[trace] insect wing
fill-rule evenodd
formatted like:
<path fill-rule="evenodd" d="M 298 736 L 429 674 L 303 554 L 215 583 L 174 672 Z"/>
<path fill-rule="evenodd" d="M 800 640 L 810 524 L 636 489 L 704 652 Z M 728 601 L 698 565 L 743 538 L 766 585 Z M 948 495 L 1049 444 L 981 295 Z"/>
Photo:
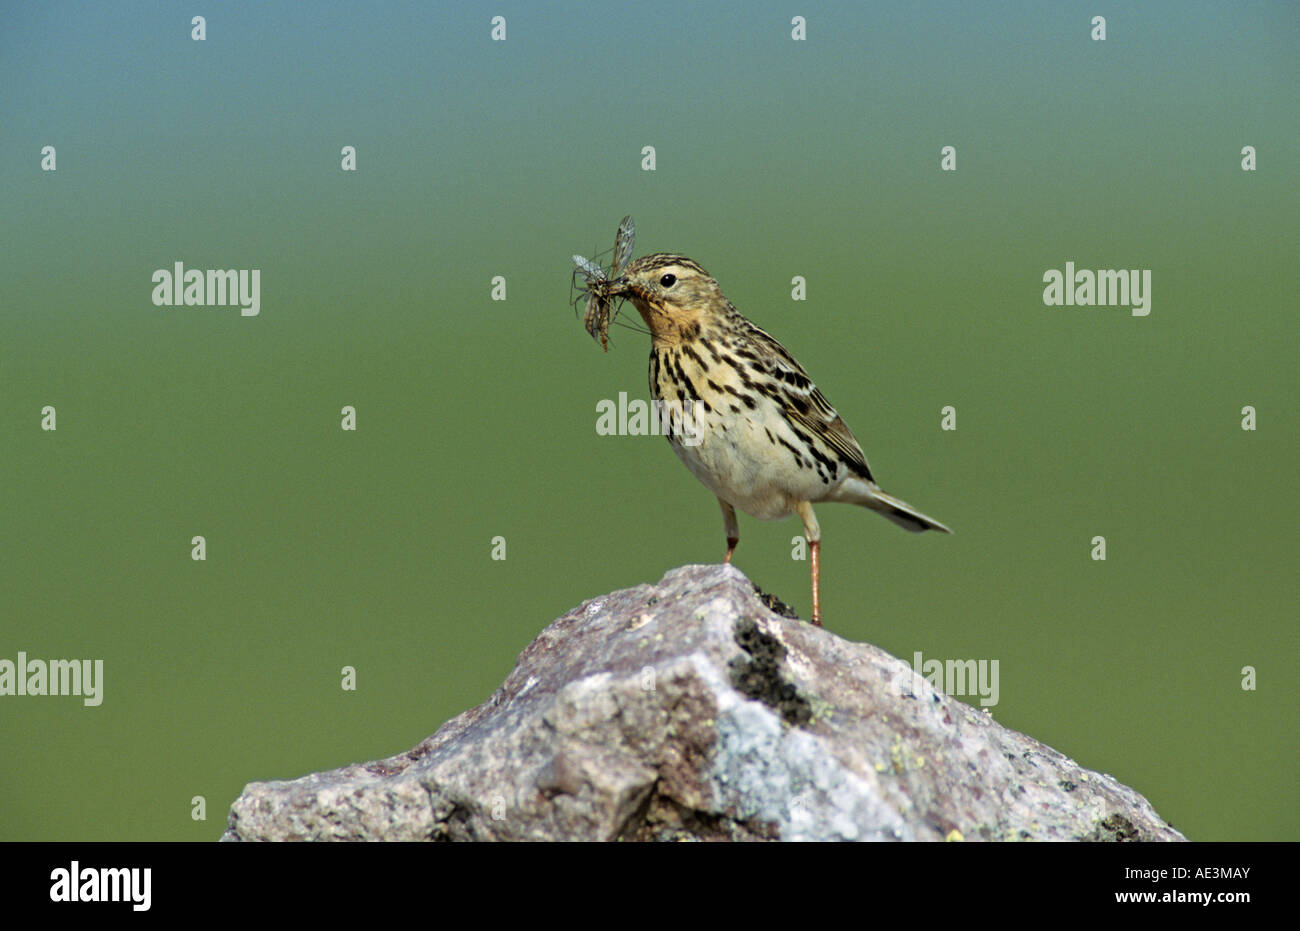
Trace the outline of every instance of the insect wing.
<path fill-rule="evenodd" d="M 608 332 L 612 317 L 611 310 L 611 303 L 608 297 L 598 290 L 589 294 L 584 322 L 585 328 L 592 337 L 599 340 L 603 349 L 608 352 Z"/>
<path fill-rule="evenodd" d="M 593 292 L 588 295 L 587 304 L 584 320 L 584 325 L 591 336 L 596 337 L 598 328 L 598 322 L 599 318 L 602 314 L 602 306 L 604 302 L 598 294 Z"/>
<path fill-rule="evenodd" d="M 576 254 L 572 256 L 573 263 L 589 282 L 595 280 L 604 280 L 606 276 L 604 270 L 595 262 L 582 256 Z"/>
<path fill-rule="evenodd" d="M 616 233 L 614 249 L 614 261 L 613 274 L 616 275 L 627 264 L 631 257 L 635 238 L 635 226 L 632 218 L 629 214 L 623 218 Z"/>

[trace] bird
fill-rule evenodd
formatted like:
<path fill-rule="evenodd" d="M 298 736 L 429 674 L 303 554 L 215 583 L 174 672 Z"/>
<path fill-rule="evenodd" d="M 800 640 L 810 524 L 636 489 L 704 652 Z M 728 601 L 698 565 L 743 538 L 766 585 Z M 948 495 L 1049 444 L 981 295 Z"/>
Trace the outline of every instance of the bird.
<path fill-rule="evenodd" d="M 736 510 L 766 521 L 797 514 L 802 521 L 811 559 L 812 624 L 822 626 L 820 590 L 821 535 L 813 504 L 841 501 L 871 509 L 908 531 L 952 533 L 945 525 L 885 491 L 876 483 L 860 443 L 808 374 L 778 340 L 743 316 L 724 294 L 716 280 L 696 261 L 676 253 L 653 253 L 632 261 L 608 282 L 608 294 L 632 302 L 650 333 L 649 386 L 654 401 L 676 404 L 693 420 L 691 431 L 675 430 L 667 435 L 675 453 L 695 477 L 716 496 L 722 513 L 727 546 L 724 562 L 730 564 L 740 539 Z"/>

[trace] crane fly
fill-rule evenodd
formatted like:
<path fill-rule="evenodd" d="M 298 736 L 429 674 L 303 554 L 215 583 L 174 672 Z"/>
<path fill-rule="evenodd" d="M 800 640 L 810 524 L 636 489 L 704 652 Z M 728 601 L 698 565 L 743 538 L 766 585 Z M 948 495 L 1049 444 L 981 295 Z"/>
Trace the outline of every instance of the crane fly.
<path fill-rule="evenodd" d="M 578 288 L 580 295 L 585 294 L 587 299 L 584 323 L 587 332 L 595 339 L 599 340 L 604 350 L 608 352 L 608 329 L 618 314 L 615 301 L 620 299 L 614 294 L 614 282 L 631 258 L 635 236 L 635 227 L 631 215 L 624 217 L 617 228 L 613 250 L 613 265 L 608 271 L 597 262 L 580 255 L 573 255 L 572 259 L 576 268 L 574 280 L 576 286 L 578 274 L 582 276 L 583 282 Z"/>

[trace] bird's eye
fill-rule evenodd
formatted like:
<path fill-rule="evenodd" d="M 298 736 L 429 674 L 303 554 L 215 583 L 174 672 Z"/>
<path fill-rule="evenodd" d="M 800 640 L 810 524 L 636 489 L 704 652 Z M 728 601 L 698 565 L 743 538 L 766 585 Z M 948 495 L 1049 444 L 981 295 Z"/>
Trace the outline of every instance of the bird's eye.
<path fill-rule="evenodd" d="M 676 276 L 670 274 L 666 274 L 660 278 L 660 285 L 666 288 L 670 287 L 677 281 Z"/>

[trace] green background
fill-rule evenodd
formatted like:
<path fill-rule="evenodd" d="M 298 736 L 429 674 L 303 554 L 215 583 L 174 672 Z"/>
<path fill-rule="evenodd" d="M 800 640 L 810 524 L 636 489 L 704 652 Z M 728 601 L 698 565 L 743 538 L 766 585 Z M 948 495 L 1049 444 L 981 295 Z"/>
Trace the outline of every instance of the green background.
<path fill-rule="evenodd" d="M 69 698 L 0 697 L 0 839 L 215 839 L 242 785 L 394 754 L 487 697 L 546 623 L 587 598 L 723 555 L 718 506 L 658 437 L 598 437 L 596 401 L 646 393 L 647 338 L 621 329 L 603 355 L 568 308 L 571 253 L 605 250 L 625 212 L 637 218 L 637 253 L 680 250 L 709 268 L 733 302 L 797 355 L 857 434 L 883 487 L 954 527 L 955 536 L 911 536 L 859 508 L 822 506 L 824 612 L 829 629 L 907 657 L 998 659 L 1002 681 L 995 718 L 1135 787 L 1191 839 L 1296 839 L 1296 229 L 1300 206 L 1297 5 L 1149 4 L 727 4 L 296 4 L 6 4 L 0 38 L 0 657 L 103 658 L 104 705 Z M 178 260 L 193 268 L 261 268 L 263 310 L 153 307 L 151 273 Z M 1042 273 L 1065 266 L 1152 269 L 1152 311 L 1043 306 Z M 798 520 L 766 524 L 742 516 L 738 567 L 808 615 L 807 564 L 789 558 Z M 358 432 L 338 429 L 343 404 L 357 406 Z M 939 171 L 941 146 L 957 146 L 958 171 Z M 1108 40 L 1089 40 L 1093 14 L 1108 15 Z M 508 17 L 507 42 L 488 40 L 494 14 Z M 808 41 L 790 41 L 791 15 L 807 17 Z M 357 146 L 359 171 L 340 171 L 342 146 Z M 39 171 L 43 145 L 57 146 L 58 171 Z M 1259 171 L 1242 172 L 1240 148 L 1257 146 Z M 207 536 L 208 561 L 190 560 L 192 535 Z M 207 16 L 207 41 L 190 41 L 193 14 Z M 957 407 L 958 431 L 940 431 L 942 406 Z M 807 302 L 789 299 L 794 274 L 808 278 Z M 45 404 L 58 408 L 58 432 L 39 429 Z M 357 667 L 359 690 L 340 690 L 342 666 Z M 641 171 L 641 146 L 657 147 L 657 171 Z M 191 797 L 207 798 L 207 822 L 190 820 Z M 508 300 L 490 300 L 492 276 L 507 277 Z M 1108 560 L 1090 560 L 1092 536 L 1107 537 Z M 1258 408 L 1258 431 L 1239 428 L 1246 404 Z M 1258 691 L 1241 689 L 1245 665 L 1258 669 Z M 507 560 L 490 559 L 495 535 L 507 538 Z"/>

